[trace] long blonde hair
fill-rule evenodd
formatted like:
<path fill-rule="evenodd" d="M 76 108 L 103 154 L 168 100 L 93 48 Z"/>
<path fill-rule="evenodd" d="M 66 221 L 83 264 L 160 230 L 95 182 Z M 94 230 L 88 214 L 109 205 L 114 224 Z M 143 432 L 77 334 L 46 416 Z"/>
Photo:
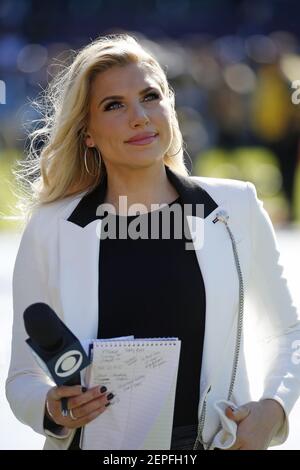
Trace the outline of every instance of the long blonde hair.
<path fill-rule="evenodd" d="M 18 181 L 24 189 L 24 184 L 27 188 L 19 205 L 26 213 L 26 218 L 36 206 L 58 200 L 71 195 L 95 188 L 100 180 L 103 167 L 99 167 L 98 158 L 89 159 L 89 169 L 93 176 L 86 171 L 84 164 L 85 143 L 84 139 L 89 109 L 89 95 L 91 84 L 96 76 L 114 66 L 123 66 L 133 63 L 142 63 L 150 68 L 164 95 L 169 97 L 172 111 L 171 115 L 172 139 L 170 146 L 164 157 L 164 163 L 172 169 L 183 175 L 189 175 L 184 162 L 183 141 L 175 108 L 175 99 L 174 92 L 167 80 L 166 74 L 154 56 L 140 45 L 134 37 L 127 34 L 113 34 L 100 37 L 79 51 L 70 65 L 66 66 L 52 80 L 43 94 L 39 107 L 43 117 L 38 122 L 38 126 L 28 135 L 30 144 L 26 161 L 20 162 L 20 169 L 15 171 Z"/>

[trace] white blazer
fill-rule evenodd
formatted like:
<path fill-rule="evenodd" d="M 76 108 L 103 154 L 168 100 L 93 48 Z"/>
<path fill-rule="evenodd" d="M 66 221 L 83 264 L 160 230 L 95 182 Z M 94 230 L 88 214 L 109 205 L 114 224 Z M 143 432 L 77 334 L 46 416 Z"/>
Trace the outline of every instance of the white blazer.
<path fill-rule="evenodd" d="M 215 220 L 220 210 L 225 210 L 229 217 L 228 225 L 235 239 L 244 282 L 246 306 L 244 315 L 255 315 L 257 334 L 262 339 L 265 365 L 264 390 L 262 398 L 271 398 L 281 403 L 286 415 L 285 423 L 270 445 L 279 445 L 286 440 L 288 433 L 288 416 L 300 393 L 300 367 L 299 363 L 300 325 L 280 262 L 278 247 L 271 222 L 257 195 L 254 184 L 235 180 L 201 177 L 188 177 L 179 175 L 166 167 L 168 177 L 179 193 L 184 203 L 204 203 L 204 214 L 187 216 L 189 228 L 195 234 L 193 242 L 205 285 L 206 297 L 206 316 L 204 346 L 200 382 L 199 419 L 206 401 L 206 415 L 203 432 L 204 447 L 217 432 L 220 421 L 216 403 L 227 398 L 231 376 L 237 330 L 237 321 L 239 298 L 239 284 L 231 240 L 224 224 Z M 14 318 L 11 362 L 6 385 L 7 398 L 14 414 L 22 422 L 46 437 L 44 449 L 67 449 L 74 435 L 74 430 L 64 429 L 61 436 L 44 430 L 43 423 L 46 394 L 53 383 L 38 366 L 25 342 L 27 335 L 24 329 L 23 312 L 31 303 L 44 302 L 50 305 L 53 309 L 81 341 L 97 337 L 98 321 L 98 281 L 100 240 L 98 236 L 100 219 L 96 219 L 82 227 L 67 219 L 75 212 L 84 208 L 85 202 L 96 194 L 84 192 L 40 207 L 34 213 L 23 234 L 15 264 L 13 279 L 13 298 Z M 251 400 L 243 346 L 243 340 L 232 399 L 235 404 L 242 405 Z M 204 234 L 203 244 L 199 238 Z"/>

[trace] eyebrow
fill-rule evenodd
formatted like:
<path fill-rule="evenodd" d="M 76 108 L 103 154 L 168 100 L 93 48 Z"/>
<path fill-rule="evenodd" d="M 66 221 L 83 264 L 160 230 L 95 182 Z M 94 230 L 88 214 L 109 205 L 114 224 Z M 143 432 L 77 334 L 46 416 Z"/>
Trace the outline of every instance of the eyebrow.
<path fill-rule="evenodd" d="M 124 97 L 119 95 L 114 95 L 106 97 L 98 104 L 98 107 L 103 103 L 108 100 L 115 99 L 113 100 L 120 99 L 124 99 Z M 152 86 L 150 87 L 148 87 L 140 91 L 139 94 L 141 96 L 145 94 L 147 92 L 151 90 L 156 90 L 156 88 Z"/>

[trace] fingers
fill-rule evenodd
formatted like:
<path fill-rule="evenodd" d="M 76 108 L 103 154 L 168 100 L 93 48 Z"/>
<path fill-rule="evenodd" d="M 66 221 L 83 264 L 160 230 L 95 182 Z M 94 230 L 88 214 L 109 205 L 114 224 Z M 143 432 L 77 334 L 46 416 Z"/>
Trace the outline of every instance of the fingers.
<path fill-rule="evenodd" d="M 107 397 L 107 395 L 103 395 L 90 401 L 85 404 L 75 408 L 69 408 L 71 409 L 73 418 L 78 419 L 84 418 L 95 412 L 104 408 L 105 408 L 106 410 L 107 406 L 105 406 L 110 404 L 110 400 Z"/>
<path fill-rule="evenodd" d="M 72 429 L 83 426 L 105 411 L 109 407 L 110 401 L 114 396 L 112 393 L 108 393 L 106 387 L 95 387 L 83 393 L 81 386 L 61 386 L 50 389 L 47 395 L 47 406 L 46 408 L 52 419 L 58 424 Z M 72 410 L 72 418 L 69 412 L 67 416 L 62 416 L 61 409 L 61 401 L 63 398 L 67 398 L 67 406 L 68 410 Z"/>
<path fill-rule="evenodd" d="M 226 408 L 225 413 L 228 418 L 234 421 L 238 424 L 242 421 L 249 416 L 250 412 L 251 412 L 249 407 L 246 405 L 240 407 L 235 410 L 229 407 Z"/>
<path fill-rule="evenodd" d="M 48 393 L 48 395 L 51 399 L 56 400 L 60 400 L 64 397 L 68 397 L 77 396 L 77 395 L 82 394 L 82 389 L 81 385 L 77 385 L 75 386 L 65 386 L 53 387 Z"/>
<path fill-rule="evenodd" d="M 225 411 L 226 416 L 238 424 L 242 422 L 243 420 L 249 416 L 250 412 L 250 408 L 246 405 L 242 406 L 241 406 L 234 409 L 230 407 L 227 407 Z M 238 435 L 237 433 L 237 438 L 235 442 L 232 447 L 231 447 L 226 450 L 242 450 L 243 444 L 240 440 Z"/>
<path fill-rule="evenodd" d="M 236 439 L 234 443 L 231 447 L 226 449 L 221 449 L 224 450 L 228 451 L 235 450 L 241 450 L 241 448 L 243 444 L 240 439 L 238 435 L 237 435 Z"/>
<path fill-rule="evenodd" d="M 100 387 L 95 387 L 91 389 L 83 394 L 77 396 L 77 397 L 68 399 L 68 407 L 72 412 L 73 417 L 78 418 L 86 417 L 95 412 L 99 409 L 103 408 L 103 406 L 107 408 L 110 404 L 113 397 L 114 399 L 114 394 L 108 393 L 106 387 Z"/>
<path fill-rule="evenodd" d="M 75 421 L 72 421 L 71 426 L 73 425 L 73 427 L 82 427 L 92 421 L 107 410 L 108 409 L 104 406 L 102 406 L 84 417 Z M 76 423 L 76 424 L 72 424 L 74 423 Z"/>
<path fill-rule="evenodd" d="M 95 399 L 97 399 L 106 395 L 107 391 L 106 387 L 101 386 L 97 386 L 92 388 L 87 391 L 76 396 L 76 395 L 68 399 L 68 408 L 71 409 L 77 408 Z"/>
<path fill-rule="evenodd" d="M 81 417 L 76 416 L 78 413 L 79 407 L 76 412 L 72 410 L 73 415 L 75 419 L 76 420 L 74 420 L 69 417 L 64 419 L 68 422 L 64 425 L 70 428 L 76 428 L 84 426 L 96 418 L 107 410 L 107 408 L 104 403 L 94 403 L 94 406 L 90 406 L 87 410 L 86 408 L 87 414 Z"/>

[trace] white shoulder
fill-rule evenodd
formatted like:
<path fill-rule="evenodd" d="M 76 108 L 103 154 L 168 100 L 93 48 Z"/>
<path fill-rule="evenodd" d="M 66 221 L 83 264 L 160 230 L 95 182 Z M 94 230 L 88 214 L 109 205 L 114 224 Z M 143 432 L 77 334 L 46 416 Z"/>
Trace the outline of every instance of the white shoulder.
<path fill-rule="evenodd" d="M 50 228 L 59 219 L 67 219 L 71 214 L 80 201 L 87 191 L 86 191 L 70 196 L 53 202 L 39 205 L 34 209 L 26 228 L 30 231 L 30 230 L 39 231 L 39 233 Z"/>
<path fill-rule="evenodd" d="M 254 185 L 248 182 L 239 180 L 223 178 L 206 177 L 198 176 L 191 176 L 194 182 L 198 182 L 201 187 L 208 192 L 209 195 L 217 201 L 221 199 L 234 198 L 243 194 L 247 195 L 250 186 L 251 190 Z"/>
<path fill-rule="evenodd" d="M 200 176 L 191 176 L 192 179 L 199 182 L 201 185 L 212 188 L 221 188 L 244 189 L 247 185 L 249 183 L 241 180 L 222 178 L 206 177 Z"/>

